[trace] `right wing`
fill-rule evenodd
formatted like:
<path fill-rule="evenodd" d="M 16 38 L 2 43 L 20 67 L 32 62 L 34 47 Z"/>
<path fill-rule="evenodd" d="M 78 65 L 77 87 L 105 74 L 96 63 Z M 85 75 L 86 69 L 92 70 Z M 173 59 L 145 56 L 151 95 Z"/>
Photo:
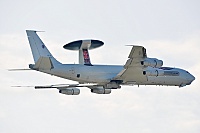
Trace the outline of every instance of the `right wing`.
<path fill-rule="evenodd" d="M 59 90 L 70 88 L 79 87 L 86 87 L 90 88 L 91 87 L 96 87 L 101 86 L 103 85 L 91 84 L 58 84 L 56 85 L 50 85 L 38 86 L 34 86 L 35 89 L 46 89 L 57 88 Z"/>
<path fill-rule="evenodd" d="M 146 57 L 147 59 L 146 49 L 144 47 L 140 46 L 133 46 L 131 51 L 128 57 L 129 58 L 124 66 L 124 69 L 113 79 L 118 80 L 122 80 L 124 84 L 138 84 L 144 81 L 147 81 L 147 77 L 144 75 L 143 74 L 143 69 L 145 67 L 141 65 L 141 61 L 145 59 Z"/>
<path fill-rule="evenodd" d="M 48 89 L 55 88 L 59 90 L 59 93 L 69 95 L 79 95 L 80 93 L 80 89 L 76 88 L 79 87 L 86 87 L 92 90 L 91 91 L 91 92 L 99 94 L 110 94 L 111 92 L 111 90 L 109 89 L 104 89 L 102 85 L 92 84 L 56 84 L 58 85 L 53 85 L 37 86 L 11 86 L 14 87 L 34 87 L 36 89 Z"/>

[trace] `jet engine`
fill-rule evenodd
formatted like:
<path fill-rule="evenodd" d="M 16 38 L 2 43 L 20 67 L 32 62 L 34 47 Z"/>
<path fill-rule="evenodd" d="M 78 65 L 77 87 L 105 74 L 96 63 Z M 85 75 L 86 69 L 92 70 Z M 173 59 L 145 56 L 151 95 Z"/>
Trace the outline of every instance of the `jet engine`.
<path fill-rule="evenodd" d="M 150 76 L 164 76 L 164 71 L 163 70 L 153 69 L 151 70 L 149 70 L 143 71 L 143 75 Z"/>
<path fill-rule="evenodd" d="M 163 61 L 161 60 L 155 59 L 157 58 L 147 58 L 143 61 L 141 61 L 141 65 L 145 66 L 149 66 L 158 68 L 162 66 L 163 65 Z"/>
<path fill-rule="evenodd" d="M 111 93 L 111 89 L 105 89 L 102 87 L 99 87 L 91 89 L 92 94 L 93 93 L 100 94 L 110 94 Z"/>
<path fill-rule="evenodd" d="M 59 93 L 67 95 L 79 95 L 80 94 L 80 90 L 77 88 L 65 88 L 67 89 L 63 89 L 59 90 Z"/>

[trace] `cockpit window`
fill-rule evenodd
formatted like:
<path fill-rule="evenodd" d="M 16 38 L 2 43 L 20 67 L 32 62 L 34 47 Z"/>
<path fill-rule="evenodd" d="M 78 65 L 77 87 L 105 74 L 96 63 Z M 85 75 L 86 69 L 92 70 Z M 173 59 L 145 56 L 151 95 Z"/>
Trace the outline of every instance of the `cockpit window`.
<path fill-rule="evenodd" d="M 179 72 L 177 71 L 164 71 L 164 75 L 167 76 L 179 76 Z"/>
<path fill-rule="evenodd" d="M 167 76 L 179 76 L 180 73 L 177 71 L 175 71 L 171 70 L 175 68 L 167 67 L 160 67 L 159 69 L 165 70 L 164 71 L 164 75 Z"/>
<path fill-rule="evenodd" d="M 158 69 L 167 70 L 172 70 L 174 68 L 168 67 L 161 67 Z"/>

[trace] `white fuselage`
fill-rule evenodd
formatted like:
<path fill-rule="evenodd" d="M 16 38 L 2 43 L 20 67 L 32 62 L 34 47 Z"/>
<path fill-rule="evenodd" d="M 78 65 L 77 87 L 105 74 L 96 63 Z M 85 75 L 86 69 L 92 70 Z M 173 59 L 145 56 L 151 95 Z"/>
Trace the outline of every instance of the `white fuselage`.
<path fill-rule="evenodd" d="M 91 66 L 76 64 L 59 64 L 61 65 L 56 65 L 56 67 L 50 70 L 38 70 L 42 72 L 43 72 L 60 77 L 80 82 L 81 83 L 93 83 L 104 84 L 110 82 L 119 73 L 124 69 L 123 66 L 113 65 L 95 65 Z M 142 85 L 160 85 L 179 86 L 183 86 L 188 85 L 194 80 L 194 76 L 193 76 L 188 72 L 182 69 L 176 68 L 170 68 L 170 70 L 164 70 L 169 72 L 171 71 L 175 71 L 179 73 L 178 75 L 174 76 L 166 75 L 168 76 L 147 76 L 147 80 L 145 81 L 136 82 L 136 79 L 130 79 L 132 80 L 127 82 L 125 81 L 124 80 L 122 84 L 127 85 L 133 84 Z M 161 68 L 156 68 L 159 69 Z"/>
<path fill-rule="evenodd" d="M 146 49 L 142 46 L 133 45 L 127 60 L 124 66 L 114 65 L 92 65 L 90 59 L 88 50 L 96 48 L 102 46 L 104 42 L 97 40 L 82 40 L 74 41 L 63 46 L 65 49 L 79 51 L 79 64 L 63 64 L 54 58 L 50 52 L 35 31 L 31 30 L 26 30 L 27 35 L 33 56 L 34 62 L 36 64 L 30 64 L 29 67 L 30 69 L 35 70 L 60 77 L 78 82 L 80 84 L 69 84 L 55 85 L 39 86 L 35 86 L 36 89 L 53 88 L 57 88 L 61 94 L 72 95 L 78 95 L 81 91 L 76 87 L 86 87 L 90 89 L 92 93 L 101 94 L 110 94 L 112 89 L 116 89 L 121 88 L 121 85 L 156 85 L 177 86 L 182 87 L 190 84 L 195 78 L 188 72 L 182 69 L 177 68 L 163 67 L 163 61 L 156 58 L 148 58 L 146 53 Z M 88 84 L 92 82 L 94 84 Z"/>

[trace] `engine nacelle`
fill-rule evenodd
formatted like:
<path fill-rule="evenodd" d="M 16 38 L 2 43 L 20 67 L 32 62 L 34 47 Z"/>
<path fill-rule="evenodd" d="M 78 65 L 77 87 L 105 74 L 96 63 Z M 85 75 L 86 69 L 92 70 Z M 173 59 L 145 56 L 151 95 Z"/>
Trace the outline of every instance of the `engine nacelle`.
<path fill-rule="evenodd" d="M 163 70 L 153 69 L 154 70 L 149 70 L 143 71 L 143 75 L 150 76 L 164 76 L 164 71 Z"/>
<path fill-rule="evenodd" d="M 67 89 L 63 89 L 59 90 L 59 93 L 67 95 L 79 95 L 80 94 L 80 90 L 77 88 L 65 88 Z"/>
<path fill-rule="evenodd" d="M 163 65 L 163 61 L 161 60 L 159 60 L 155 58 L 147 58 L 143 61 L 141 61 L 141 65 L 147 66 L 156 67 L 158 68 L 162 66 Z"/>
<path fill-rule="evenodd" d="M 111 93 L 111 89 L 105 89 L 102 87 L 99 87 L 91 89 L 92 94 L 93 93 L 100 94 L 110 94 Z"/>
<path fill-rule="evenodd" d="M 103 88 L 108 89 L 117 89 L 122 87 L 116 82 L 108 82 L 110 83 L 105 84 Z"/>

